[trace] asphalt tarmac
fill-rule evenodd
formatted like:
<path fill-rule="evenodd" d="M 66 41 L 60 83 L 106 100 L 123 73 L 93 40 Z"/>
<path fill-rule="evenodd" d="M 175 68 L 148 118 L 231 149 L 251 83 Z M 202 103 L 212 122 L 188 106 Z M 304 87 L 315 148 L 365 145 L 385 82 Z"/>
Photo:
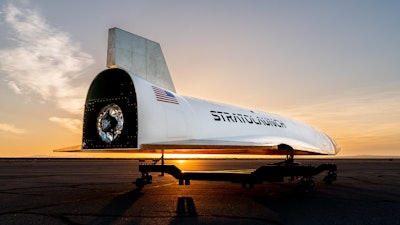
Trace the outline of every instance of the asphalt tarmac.
<path fill-rule="evenodd" d="M 322 180 L 325 174 L 315 176 L 315 191 L 306 194 L 295 191 L 298 182 L 268 183 L 257 185 L 252 189 L 242 188 L 240 184 L 227 182 L 191 181 L 191 185 L 183 186 L 178 185 L 178 181 L 168 175 L 153 174 L 153 183 L 139 190 L 131 183 L 139 176 L 137 160 L 83 159 L 0 159 L 0 224 L 400 224 L 400 159 L 354 160 L 344 159 L 322 160 L 299 160 L 302 164 L 336 163 L 338 167 L 338 180 L 331 185 L 325 184 Z M 182 169 L 199 170 L 211 170 L 257 168 L 267 162 L 262 160 L 204 160 L 184 161 L 180 160 L 172 162 Z"/>

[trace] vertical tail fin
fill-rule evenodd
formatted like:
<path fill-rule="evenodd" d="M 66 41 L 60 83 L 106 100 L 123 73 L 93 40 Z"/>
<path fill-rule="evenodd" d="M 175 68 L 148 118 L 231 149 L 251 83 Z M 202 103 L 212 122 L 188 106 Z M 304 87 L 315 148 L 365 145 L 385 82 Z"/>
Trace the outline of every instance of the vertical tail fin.
<path fill-rule="evenodd" d="M 175 92 L 175 88 L 173 83 L 159 43 L 150 40 L 117 28 L 109 29 L 107 57 L 107 67 L 112 67 L 116 66 L 124 69 L 168 90 Z"/>

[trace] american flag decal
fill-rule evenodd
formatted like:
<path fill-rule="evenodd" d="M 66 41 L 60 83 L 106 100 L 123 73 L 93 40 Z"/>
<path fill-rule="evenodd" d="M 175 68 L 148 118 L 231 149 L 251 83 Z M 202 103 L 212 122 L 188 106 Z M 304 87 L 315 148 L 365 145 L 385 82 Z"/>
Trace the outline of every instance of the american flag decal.
<path fill-rule="evenodd" d="M 160 88 L 153 86 L 152 87 L 157 101 L 158 101 L 175 104 L 179 104 L 178 100 L 177 99 L 174 94 L 166 90 L 164 90 Z"/>

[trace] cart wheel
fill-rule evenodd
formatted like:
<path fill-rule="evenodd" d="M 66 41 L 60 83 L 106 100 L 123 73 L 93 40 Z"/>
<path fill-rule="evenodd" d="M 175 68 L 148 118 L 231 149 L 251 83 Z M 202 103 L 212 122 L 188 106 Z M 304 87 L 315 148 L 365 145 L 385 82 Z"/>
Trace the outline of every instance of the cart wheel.
<path fill-rule="evenodd" d="M 330 171 L 329 173 L 328 171 L 328 175 L 324 177 L 323 181 L 327 184 L 333 184 L 331 183 L 337 179 L 337 175 L 336 172 L 334 172 Z"/>
<path fill-rule="evenodd" d="M 307 193 L 311 192 L 312 191 L 313 191 L 315 184 L 313 180 L 311 179 L 303 179 L 305 178 L 301 179 L 299 188 L 300 192 Z"/>

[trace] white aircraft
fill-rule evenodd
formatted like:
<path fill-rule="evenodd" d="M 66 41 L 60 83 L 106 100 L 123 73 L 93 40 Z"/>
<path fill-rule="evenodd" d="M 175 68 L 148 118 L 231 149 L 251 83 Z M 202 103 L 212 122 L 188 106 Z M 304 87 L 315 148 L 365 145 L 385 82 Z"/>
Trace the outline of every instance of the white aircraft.
<path fill-rule="evenodd" d="M 287 155 L 289 160 L 293 160 L 293 155 L 299 154 L 324 155 L 335 155 L 341 149 L 335 141 L 324 133 L 312 127 L 291 119 L 274 114 L 184 96 L 177 94 L 173 84 L 159 44 L 144 38 L 116 28 L 111 28 L 109 34 L 107 69 L 98 74 L 91 83 L 86 100 L 84 116 L 82 148 L 78 151 L 89 152 L 156 152 L 160 151 L 168 153 L 241 154 L 274 155 Z M 143 171 L 145 178 L 149 171 Z"/>

